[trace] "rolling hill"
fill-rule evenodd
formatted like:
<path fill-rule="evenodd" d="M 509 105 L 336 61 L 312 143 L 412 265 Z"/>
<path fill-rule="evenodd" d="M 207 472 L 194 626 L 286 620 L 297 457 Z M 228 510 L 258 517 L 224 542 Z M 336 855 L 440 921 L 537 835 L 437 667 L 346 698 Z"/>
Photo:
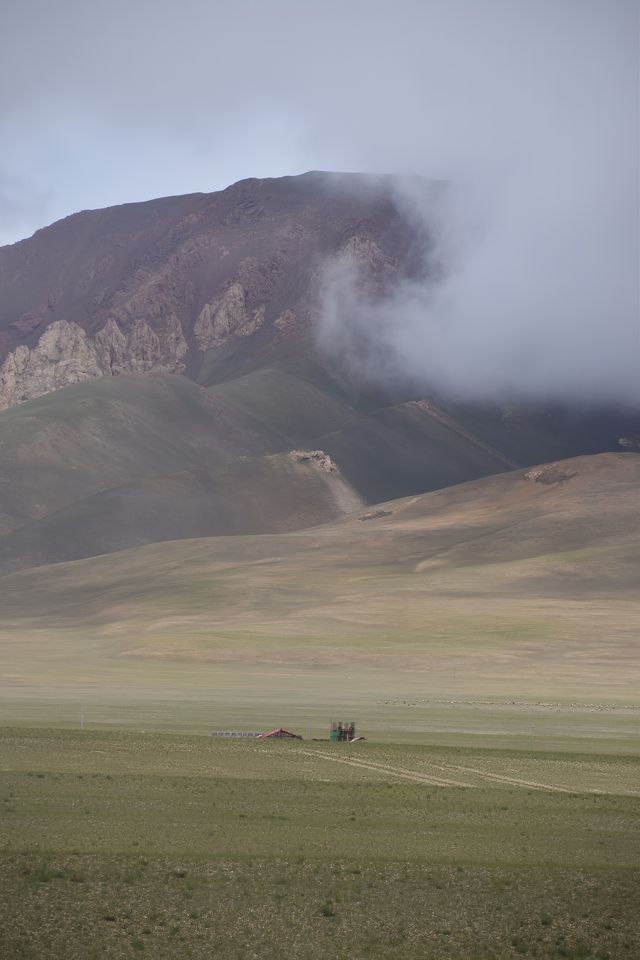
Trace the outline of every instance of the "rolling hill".
<path fill-rule="evenodd" d="M 81 382 L 0 413 L 0 570 L 88 557 L 150 542 L 216 535 L 271 533 L 300 529 L 332 520 L 365 504 L 440 488 L 557 456 L 606 446 L 612 422 L 603 417 L 599 432 L 592 417 L 590 435 L 585 437 L 585 423 L 562 412 L 555 417 L 528 412 L 517 420 L 502 418 L 500 411 L 454 408 L 423 401 L 393 402 L 393 398 L 371 395 L 349 396 L 348 387 L 318 367 L 279 363 L 205 389 L 182 376 L 154 374 L 124 375 Z"/>
<path fill-rule="evenodd" d="M 222 675 L 269 689 L 270 677 L 285 675 L 322 686 L 354 674 L 374 688 L 472 691 L 484 695 L 590 696 L 608 700 L 632 695 L 640 679 L 637 640 L 640 588 L 640 455 L 628 453 L 583 457 L 504 474 L 384 504 L 308 530 L 274 535 L 221 537 L 155 544 L 102 557 L 46 566 L 7 575 L 0 580 L 0 634 L 6 654 L 5 679 L 22 686 L 91 684 L 150 687 L 174 685 L 197 665 L 198 683 L 218 684 Z"/>

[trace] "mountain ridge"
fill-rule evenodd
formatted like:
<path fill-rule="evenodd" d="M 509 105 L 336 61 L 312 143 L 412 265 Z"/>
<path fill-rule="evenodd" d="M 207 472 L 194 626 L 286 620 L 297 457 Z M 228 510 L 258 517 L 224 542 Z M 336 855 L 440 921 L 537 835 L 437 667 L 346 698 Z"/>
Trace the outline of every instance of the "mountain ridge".
<path fill-rule="evenodd" d="M 388 178 L 367 179 L 354 175 L 310 173 L 298 177 L 244 180 L 216 193 L 167 198 L 76 214 L 39 231 L 31 238 L 0 250 L 0 405 L 9 406 L 80 379 L 123 372 L 154 371 L 188 373 L 197 381 L 206 351 L 251 335 L 258 347 L 284 336 L 288 327 L 308 328 L 314 309 L 314 274 L 320 261 L 354 243 L 373 269 L 399 270 L 413 242 L 410 226 L 394 206 L 392 184 Z"/>
<path fill-rule="evenodd" d="M 209 535 L 273 533 L 335 520 L 353 504 L 371 505 L 534 464 L 618 448 L 618 438 L 640 435 L 638 415 L 609 407 L 586 408 L 462 401 L 397 381 L 386 385 L 364 382 L 324 354 L 316 342 L 322 267 L 326 260 L 343 255 L 356 262 L 368 293 L 377 296 L 404 277 L 425 277 L 429 236 L 420 236 L 397 198 L 395 178 L 313 172 L 296 177 L 245 180 L 213 194 L 197 193 L 75 214 L 0 252 L 0 408 L 0 569 L 75 559 L 158 540 Z M 320 451 L 336 466 L 331 474 L 314 473 L 313 461 L 293 462 L 293 450 Z M 421 189 L 439 191 L 444 185 L 424 182 Z"/>

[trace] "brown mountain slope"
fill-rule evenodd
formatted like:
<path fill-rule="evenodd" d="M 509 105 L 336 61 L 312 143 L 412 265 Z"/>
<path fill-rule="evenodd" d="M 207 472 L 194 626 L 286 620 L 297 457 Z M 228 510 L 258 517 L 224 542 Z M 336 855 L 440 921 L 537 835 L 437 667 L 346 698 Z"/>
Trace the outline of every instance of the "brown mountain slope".
<path fill-rule="evenodd" d="M 197 194 L 80 213 L 36 233 L 33 238 L 0 250 L 0 565 L 12 567 L 79 558 L 154 541 L 216 534 L 274 532 L 333 520 L 354 502 L 371 503 L 431 490 L 543 461 L 618 448 L 618 437 L 640 435 L 638 418 L 612 410 L 572 411 L 463 404 L 419 395 L 407 383 L 384 389 L 356 382 L 321 356 L 314 339 L 319 272 L 325 257 L 347 250 L 359 259 L 370 287 L 381 290 L 397 276 L 419 271 L 423 246 L 395 204 L 392 178 L 311 173 L 277 180 L 246 180 L 216 194 Z M 322 450 L 336 463 L 336 471 L 302 484 L 309 471 L 287 459 L 293 449 Z"/>
<path fill-rule="evenodd" d="M 368 264 L 373 281 L 410 264 L 411 230 L 394 205 L 390 179 L 372 181 L 353 175 L 311 173 L 297 177 L 242 181 L 219 193 L 190 195 L 79 213 L 37 232 L 32 238 L 0 250 L 0 405 L 8 406 L 87 377 L 152 370 L 211 376 L 211 358 L 205 363 L 208 350 L 222 355 L 228 368 L 232 352 L 251 354 L 308 328 L 313 311 L 313 277 L 324 257 L 348 248 Z"/>

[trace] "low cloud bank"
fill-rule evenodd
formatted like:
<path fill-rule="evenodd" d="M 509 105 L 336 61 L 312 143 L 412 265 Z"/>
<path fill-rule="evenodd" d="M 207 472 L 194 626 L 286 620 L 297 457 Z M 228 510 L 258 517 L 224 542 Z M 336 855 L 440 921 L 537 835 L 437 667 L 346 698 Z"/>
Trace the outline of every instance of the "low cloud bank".
<path fill-rule="evenodd" d="M 414 181 L 397 181 L 397 203 L 413 222 L 423 264 L 422 277 L 396 280 L 382 297 L 367 290 L 358 260 L 348 253 L 328 264 L 323 277 L 320 344 L 357 375 L 379 383 L 409 382 L 417 388 L 465 398 L 640 404 L 640 321 L 638 265 L 638 199 L 629 157 L 598 156 L 576 166 L 574 152 L 550 151 L 495 179 L 464 180 L 439 190 L 420 189 Z"/>

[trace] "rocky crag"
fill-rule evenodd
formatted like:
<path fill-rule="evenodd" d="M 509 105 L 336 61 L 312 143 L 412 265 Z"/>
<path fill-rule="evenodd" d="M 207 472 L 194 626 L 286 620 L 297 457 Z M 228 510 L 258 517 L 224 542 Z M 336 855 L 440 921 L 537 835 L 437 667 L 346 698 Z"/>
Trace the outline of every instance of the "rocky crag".
<path fill-rule="evenodd" d="M 189 348 L 179 323 L 175 317 L 168 319 L 161 331 L 154 330 L 145 320 L 137 319 L 125 333 L 111 317 L 93 338 L 77 323 L 59 319 L 47 327 L 33 347 L 21 344 L 7 355 L 0 369 L 0 409 L 4 409 L 26 400 L 46 394 L 66 385 L 98 377 L 123 373 L 148 372 L 183 373 L 185 368 L 183 359 Z"/>

